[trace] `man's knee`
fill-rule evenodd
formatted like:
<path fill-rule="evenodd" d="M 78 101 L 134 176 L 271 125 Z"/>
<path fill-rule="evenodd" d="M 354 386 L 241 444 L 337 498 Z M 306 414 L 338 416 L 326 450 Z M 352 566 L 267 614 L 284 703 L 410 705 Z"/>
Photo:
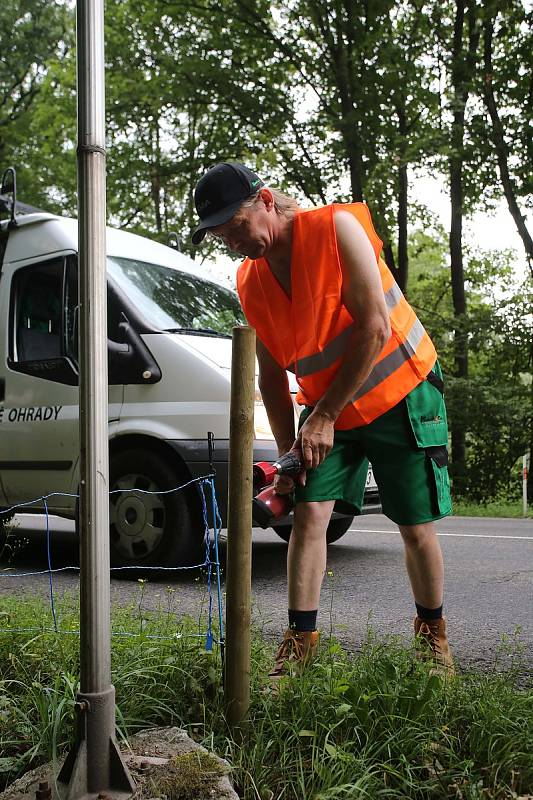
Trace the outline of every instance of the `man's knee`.
<path fill-rule="evenodd" d="M 325 501 L 323 502 L 308 502 L 298 503 L 295 507 L 294 514 L 293 535 L 316 539 L 324 537 L 327 529 L 333 508 L 334 501 Z"/>
<path fill-rule="evenodd" d="M 408 546 L 417 547 L 421 547 L 436 536 L 436 528 L 433 522 L 430 522 L 413 525 L 399 525 L 400 532 L 404 542 Z"/>

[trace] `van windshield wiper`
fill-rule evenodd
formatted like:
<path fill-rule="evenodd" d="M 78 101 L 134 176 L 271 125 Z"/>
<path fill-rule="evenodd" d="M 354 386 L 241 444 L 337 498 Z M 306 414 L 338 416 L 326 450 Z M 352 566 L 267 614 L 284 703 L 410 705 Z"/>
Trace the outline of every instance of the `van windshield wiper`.
<path fill-rule="evenodd" d="M 175 328 L 164 329 L 164 332 L 175 333 L 182 333 L 201 336 L 212 336 L 220 338 L 230 338 L 232 337 L 228 334 L 217 331 L 212 328 L 198 328 L 180 327 Z"/>

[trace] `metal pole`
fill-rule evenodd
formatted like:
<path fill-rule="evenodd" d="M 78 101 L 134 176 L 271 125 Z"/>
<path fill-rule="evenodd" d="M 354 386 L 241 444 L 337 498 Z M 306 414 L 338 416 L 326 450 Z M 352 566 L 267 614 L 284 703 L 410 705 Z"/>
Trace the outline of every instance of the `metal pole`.
<path fill-rule="evenodd" d="M 119 796 L 130 796 L 135 786 L 124 763 L 115 739 L 115 690 L 111 683 L 109 511 L 107 319 L 105 171 L 105 130 L 104 11 L 103 0 L 77 0 L 78 164 L 80 371 L 80 606 L 80 692 L 77 699 L 77 740 L 58 777 L 59 785 L 65 797 L 71 800 L 104 792 Z"/>
<path fill-rule="evenodd" d="M 528 470 L 528 455 L 527 453 L 523 456 L 522 463 L 522 488 L 523 510 L 523 516 L 526 517 L 527 516 L 528 502 L 527 492 Z"/>
<path fill-rule="evenodd" d="M 255 332 L 251 327 L 233 328 L 233 343 L 231 377 L 230 441 L 229 460 L 228 517 L 227 549 L 225 698 L 226 718 L 230 729 L 242 738 L 245 732 L 250 696 L 251 553 L 252 505 L 252 475 L 253 459 L 255 372 Z"/>

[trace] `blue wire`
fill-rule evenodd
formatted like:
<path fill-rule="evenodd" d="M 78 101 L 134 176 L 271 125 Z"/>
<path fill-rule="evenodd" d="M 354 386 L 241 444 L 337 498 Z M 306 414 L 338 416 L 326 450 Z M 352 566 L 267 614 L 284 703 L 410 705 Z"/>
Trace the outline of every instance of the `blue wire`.
<path fill-rule="evenodd" d="M 44 502 L 48 499 L 55 496 L 68 497 L 78 497 L 78 494 L 74 494 L 62 492 L 53 492 L 35 499 L 18 504 L 6 509 L 0 510 L 0 515 L 6 515 L 14 511 L 18 508 L 22 508 L 28 506 L 38 506 L 42 502 Z"/>
<path fill-rule="evenodd" d="M 208 476 L 200 476 L 202 477 L 195 478 L 180 486 L 167 490 L 149 491 L 151 490 L 143 490 L 135 488 L 116 489 L 109 492 L 110 495 L 125 492 L 144 494 L 153 494 L 160 495 L 173 493 L 182 490 L 195 483 L 202 484 Z"/>
<path fill-rule="evenodd" d="M 119 631 L 111 631 L 111 636 L 154 639 L 164 641 L 174 642 L 178 639 L 184 638 L 193 638 L 197 639 L 204 638 L 204 633 L 194 634 L 175 634 L 172 636 L 163 636 L 155 634 L 146 634 L 137 632 Z M 80 631 L 75 629 L 69 630 L 40 627 L 29 627 L 25 628 L 9 627 L 7 628 L 0 628 L 0 635 L 11 633 L 56 633 L 59 635 L 80 635 Z M 213 641 L 217 644 L 221 643 L 214 636 Z"/>
<path fill-rule="evenodd" d="M 114 490 L 108 494 L 126 492 L 144 494 L 167 494 L 182 490 L 195 483 L 197 484 L 201 498 L 205 534 L 206 556 L 203 563 L 185 567 L 143 567 L 143 570 L 166 571 L 191 570 L 205 567 L 207 571 L 207 586 L 209 599 L 208 612 L 208 627 L 205 637 L 205 651 L 211 651 L 214 642 L 223 646 L 224 639 L 223 628 L 222 600 L 218 546 L 219 532 L 222 524 L 217 503 L 214 481 L 214 473 L 210 474 L 193 479 L 182 485 L 173 489 L 154 492 L 140 489 L 122 489 Z M 77 493 L 53 492 L 35 499 L 21 503 L 0 511 L 0 515 L 6 515 L 18 509 L 30 506 L 36 508 L 41 502 L 44 506 L 46 522 L 46 543 L 48 568 L 42 571 L 22 572 L 1 572 L 0 577 L 16 578 L 49 575 L 50 601 L 54 628 L 0 628 L 0 633 L 15 632 L 52 632 L 79 635 L 79 631 L 65 631 L 59 629 L 56 616 L 53 574 L 70 570 L 79 571 L 80 567 L 75 565 L 56 568 L 52 568 L 51 541 L 48 500 L 54 496 L 79 497 Z M 213 635 L 212 622 L 213 599 L 212 594 L 212 576 L 213 564 L 216 568 L 220 636 L 219 640 Z M 215 562 L 210 559 L 210 530 L 207 516 L 207 507 L 204 489 L 204 485 L 208 485 L 211 492 L 213 519 Z M 111 567 L 111 571 L 138 570 L 138 566 Z M 166 637 L 148 634 L 147 638 L 175 641 L 176 636 Z M 112 632 L 112 636 L 137 636 L 140 634 L 125 632 Z M 202 638 L 204 633 L 186 635 Z"/>
<path fill-rule="evenodd" d="M 204 523 L 206 554 L 207 580 L 208 594 L 208 629 L 206 634 L 205 649 L 208 653 L 212 651 L 213 638 L 212 629 L 212 595 L 211 586 L 212 566 L 210 556 L 210 541 L 209 528 L 207 516 L 207 509 L 204 488 L 206 481 L 202 481 L 199 486 L 202 502 L 202 508 Z"/>
<path fill-rule="evenodd" d="M 11 507 L 0 510 L 0 516 L 9 514 L 19 508 L 30 506 L 36 506 L 52 497 L 58 496 L 65 497 L 71 497 L 78 498 L 79 494 L 75 493 L 57 492 L 53 492 L 40 497 L 14 505 Z M 115 494 L 125 492 L 144 494 L 154 494 L 158 495 L 171 493 L 179 491 L 195 483 L 199 483 L 203 481 L 207 478 L 211 477 L 211 474 L 195 478 L 180 486 L 167 490 L 156 491 L 156 492 L 145 490 L 129 488 L 112 490 L 109 494 Z"/>
<path fill-rule="evenodd" d="M 48 505 L 45 499 L 44 501 L 44 506 L 46 518 L 46 534 L 47 552 L 48 570 L 49 578 L 50 600 L 52 615 L 54 623 L 54 629 L 57 633 L 58 628 L 55 609 L 55 605 L 52 568 L 51 551 L 51 540 L 49 524 L 49 520 Z"/>
<path fill-rule="evenodd" d="M 11 578 L 32 577 L 30 576 L 47 575 L 50 573 L 56 573 L 68 571 L 80 571 L 79 565 L 70 565 L 63 567 L 23 573 L 4 572 L 0 572 L 0 577 Z M 188 566 L 174 567 L 152 566 L 142 566 L 143 571 L 178 571 L 199 569 L 207 565 L 205 561 L 199 564 Z M 132 570 L 138 570 L 139 566 L 124 566 L 120 567 L 112 567 L 109 571 Z"/>
<path fill-rule="evenodd" d="M 219 629 L 220 640 L 224 642 L 224 627 L 223 618 L 222 599 L 221 582 L 220 567 L 219 550 L 218 546 L 219 542 L 219 534 L 222 520 L 219 513 L 215 489 L 214 478 L 210 478 L 210 484 L 213 516 L 214 542 L 216 565 L 217 588 L 218 594 Z"/>

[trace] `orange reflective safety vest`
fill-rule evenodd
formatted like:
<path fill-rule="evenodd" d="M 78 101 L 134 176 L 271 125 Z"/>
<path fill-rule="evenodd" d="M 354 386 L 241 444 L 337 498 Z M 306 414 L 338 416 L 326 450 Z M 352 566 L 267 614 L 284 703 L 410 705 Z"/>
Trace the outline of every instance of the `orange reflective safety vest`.
<path fill-rule="evenodd" d="M 283 367 L 295 373 L 299 388 L 297 403 L 313 406 L 324 395 L 343 360 L 349 340 L 357 323 L 342 302 L 342 274 L 333 219 L 334 212 L 341 209 L 351 212 L 363 226 L 373 247 L 380 272 L 392 332 L 389 340 L 380 353 L 368 377 L 338 417 L 334 428 L 349 429 L 369 423 L 393 407 L 425 378 L 435 363 L 437 356 L 433 343 L 396 283 L 392 274 L 380 256 L 382 244 L 374 229 L 368 207 L 362 203 L 332 205 L 297 212 L 294 218 L 291 265 L 291 299 L 285 292 L 273 274 L 266 259 L 246 260 L 240 265 L 237 275 L 237 287 L 245 316 L 275 360 Z"/>

